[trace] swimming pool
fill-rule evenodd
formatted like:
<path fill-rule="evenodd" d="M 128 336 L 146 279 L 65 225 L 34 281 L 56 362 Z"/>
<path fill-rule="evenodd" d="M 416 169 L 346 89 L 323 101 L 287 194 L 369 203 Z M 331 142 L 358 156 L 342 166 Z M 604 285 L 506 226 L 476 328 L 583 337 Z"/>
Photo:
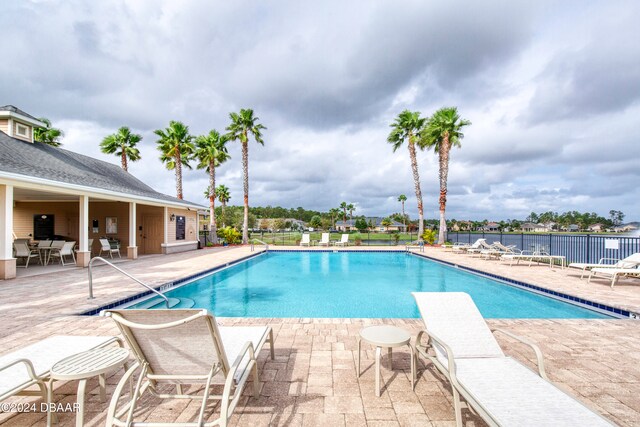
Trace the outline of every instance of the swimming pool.
<path fill-rule="evenodd" d="M 410 293 L 414 291 L 460 291 L 469 293 L 485 318 L 611 318 L 600 313 L 530 292 L 487 278 L 403 252 L 269 252 L 193 281 L 165 293 L 174 308 L 205 308 L 222 317 L 383 318 L 419 318 L 416 305 Z M 157 298 L 133 305 L 128 308 L 165 308 Z"/>

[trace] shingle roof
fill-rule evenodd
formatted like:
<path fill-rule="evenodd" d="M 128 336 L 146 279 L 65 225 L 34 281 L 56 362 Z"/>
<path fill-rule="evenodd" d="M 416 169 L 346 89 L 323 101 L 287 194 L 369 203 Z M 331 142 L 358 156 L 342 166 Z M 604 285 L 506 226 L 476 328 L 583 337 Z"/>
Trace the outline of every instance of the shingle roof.
<path fill-rule="evenodd" d="M 3 106 L 0 106 L 0 111 L 7 111 L 19 114 L 23 116 L 25 116 L 34 120 L 40 121 L 41 120 L 37 118 L 12 105 L 7 105 Z"/>
<path fill-rule="evenodd" d="M 62 183 L 73 184 L 99 189 L 117 192 L 127 195 L 146 197 L 166 202 L 192 206 L 201 205 L 159 193 L 116 165 L 90 157 L 38 142 L 28 143 L 15 139 L 0 131 L 0 171 L 5 172 L 39 178 Z"/>

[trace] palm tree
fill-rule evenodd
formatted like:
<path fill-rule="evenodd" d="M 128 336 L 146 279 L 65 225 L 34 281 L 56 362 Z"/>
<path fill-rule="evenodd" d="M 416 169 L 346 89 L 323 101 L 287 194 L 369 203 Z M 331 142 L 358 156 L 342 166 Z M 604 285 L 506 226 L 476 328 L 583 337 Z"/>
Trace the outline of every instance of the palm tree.
<path fill-rule="evenodd" d="M 189 127 L 178 121 L 170 121 L 169 127 L 164 130 L 160 129 L 153 131 L 159 138 L 157 142 L 159 151 L 161 152 L 160 160 L 165 163 L 168 170 L 175 170 L 177 198 L 183 199 L 182 182 L 182 166 L 192 169 L 188 162 L 193 156 L 195 149 L 193 142 L 194 137 L 189 134 Z"/>
<path fill-rule="evenodd" d="M 355 206 L 351 203 L 347 205 L 347 210 L 349 211 L 350 215 L 351 226 L 353 226 L 354 225 L 353 220 L 353 211 L 355 210 Z"/>
<path fill-rule="evenodd" d="M 446 234 L 447 230 L 445 216 L 447 190 L 448 168 L 449 164 L 450 150 L 452 146 L 461 147 L 460 141 L 464 136 L 462 129 L 466 126 L 471 125 L 470 121 L 460 118 L 456 107 L 446 107 L 438 110 L 430 117 L 422 133 L 421 143 L 423 147 L 431 148 L 439 155 L 439 169 L 440 191 L 439 201 L 440 213 L 440 221 L 438 243 L 443 244 L 446 240 Z"/>
<path fill-rule="evenodd" d="M 214 245 L 218 243 L 216 222 L 215 215 L 215 200 L 216 196 L 215 189 L 215 168 L 219 166 L 230 158 L 226 146 L 227 140 L 225 136 L 221 136 L 219 132 L 215 130 L 211 130 L 208 135 L 203 135 L 196 138 L 196 144 L 197 148 L 195 154 L 199 161 L 197 169 L 206 169 L 209 174 L 209 210 L 210 214 L 209 225 L 209 238 Z"/>
<path fill-rule="evenodd" d="M 133 161 L 140 160 L 141 157 L 140 152 L 135 146 L 142 140 L 142 136 L 139 134 L 132 133 L 128 127 L 124 126 L 119 128 L 117 132 L 104 138 L 100 144 L 101 151 L 106 154 L 115 154 L 121 157 L 121 166 L 124 171 L 128 171 L 128 160 Z"/>
<path fill-rule="evenodd" d="M 261 131 L 267 128 L 258 122 L 259 118 L 255 117 L 252 109 L 241 109 L 239 113 L 230 113 L 231 124 L 225 129 L 230 132 L 227 134 L 229 140 L 239 140 L 242 145 L 243 178 L 244 196 L 244 214 L 243 223 L 242 244 L 248 244 L 248 231 L 249 209 L 248 199 L 249 197 L 248 159 L 248 148 L 249 134 L 252 134 L 257 143 L 264 145 Z"/>
<path fill-rule="evenodd" d="M 52 127 L 52 122 L 48 119 L 44 117 L 37 119 L 42 122 L 45 123 L 46 127 L 42 128 L 39 127 L 34 129 L 34 139 L 42 143 L 50 145 L 54 147 L 58 147 L 62 145 L 60 141 L 61 138 L 64 137 L 64 133 L 62 130 Z"/>
<path fill-rule="evenodd" d="M 224 222 L 225 214 L 225 210 L 227 202 L 230 200 L 230 193 L 228 188 L 224 185 L 219 185 L 215 190 L 218 199 L 221 203 L 222 207 L 221 217 L 222 215 L 222 225 L 224 228 L 225 224 L 225 220 Z"/>
<path fill-rule="evenodd" d="M 419 140 L 421 131 L 424 126 L 426 119 L 420 117 L 420 113 L 406 110 L 399 114 L 395 121 L 391 126 L 392 130 L 386 140 L 393 145 L 394 152 L 402 146 L 403 142 L 407 141 L 413 175 L 418 209 L 419 223 L 419 228 L 418 233 L 420 239 L 424 230 L 424 220 L 422 196 L 416 154 L 416 144 Z M 419 145 L 419 148 L 423 149 L 423 147 Z"/>
<path fill-rule="evenodd" d="M 332 228 L 335 229 L 335 220 L 338 216 L 340 213 L 340 209 L 336 208 L 331 208 L 329 211 L 330 217 L 331 215 L 332 224 Z"/>
<path fill-rule="evenodd" d="M 339 208 L 343 210 L 343 220 L 345 227 L 345 231 L 346 229 L 346 213 L 348 208 L 348 204 L 347 203 L 343 201 L 340 205 Z"/>
<path fill-rule="evenodd" d="M 402 203 L 402 211 L 403 223 L 405 226 L 405 232 L 406 230 L 406 220 L 404 208 L 405 207 L 405 203 L 407 199 L 406 195 L 402 194 L 400 195 L 399 195 L 397 200 Z"/>

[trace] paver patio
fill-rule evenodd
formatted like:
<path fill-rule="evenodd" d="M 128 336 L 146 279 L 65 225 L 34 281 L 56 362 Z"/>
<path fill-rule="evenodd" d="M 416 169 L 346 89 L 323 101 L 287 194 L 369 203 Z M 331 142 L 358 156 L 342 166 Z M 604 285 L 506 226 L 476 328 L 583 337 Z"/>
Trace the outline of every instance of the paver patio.
<path fill-rule="evenodd" d="M 384 387 L 380 398 L 375 396 L 373 361 L 373 349 L 363 344 L 363 375 L 357 379 L 355 369 L 358 331 L 365 325 L 385 323 L 404 327 L 414 335 L 422 328 L 419 319 L 262 319 L 218 318 L 221 325 L 269 324 L 274 330 L 276 346 L 276 361 L 269 360 L 267 349 L 259 355 L 261 394 L 259 400 L 246 396 L 236 410 L 231 424 L 242 426 L 288 425 L 293 426 L 338 426 L 455 425 L 450 390 L 431 366 L 419 365 L 419 379 L 414 394 L 411 390 L 409 372 L 409 352 L 404 350 L 394 351 L 394 370 L 389 370 L 384 356 L 382 374 Z M 549 376 L 568 392 L 582 399 L 617 424 L 632 426 L 640 422 L 640 323 L 630 320 L 574 320 L 489 320 L 490 326 L 498 326 L 536 341 L 544 353 Z M 117 334 L 117 329 L 110 319 L 75 315 L 80 312 L 141 291 L 140 286 L 104 267 L 96 268 L 94 286 L 95 300 L 87 300 L 87 270 L 71 269 L 51 275 L 26 277 L 0 283 L 0 354 L 54 334 L 102 335 Z M 617 287 L 612 291 L 604 281 L 586 285 L 577 272 L 540 266 L 508 266 L 497 262 L 450 254 L 440 249 L 427 248 L 424 254 L 466 265 L 603 302 L 622 304 L 636 310 L 640 307 L 640 288 L 629 285 Z M 205 250 L 168 256 L 148 257 L 120 264 L 121 268 L 152 284 L 159 284 L 238 259 L 252 253 L 248 247 L 229 249 Z M 194 403 L 148 399 L 140 416 L 155 421 L 189 421 L 195 418 L 198 408 Z M 45 413 L 0 414 L 0 422 L 8 426 L 44 425 Z M 96 395 L 87 399 L 86 425 L 104 425 L 106 406 Z M 518 344 L 499 336 L 499 340 L 508 353 L 530 364 L 535 356 Z M 56 398 L 63 403 L 75 401 L 76 383 L 63 383 L 56 391 Z M 74 414 L 60 414 L 60 426 L 74 425 Z M 120 377 L 121 371 L 108 378 L 108 394 Z M 485 425 L 482 421 L 468 413 L 467 425 Z M 97 392 L 97 381 L 91 380 L 89 388 Z M 210 410 L 215 413 L 218 409 L 213 403 Z"/>

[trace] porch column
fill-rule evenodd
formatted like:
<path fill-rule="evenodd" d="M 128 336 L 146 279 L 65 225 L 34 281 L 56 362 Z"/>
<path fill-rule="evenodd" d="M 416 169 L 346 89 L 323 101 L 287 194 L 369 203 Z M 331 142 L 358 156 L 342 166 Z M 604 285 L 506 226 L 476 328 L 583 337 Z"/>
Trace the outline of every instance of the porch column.
<path fill-rule="evenodd" d="M 13 186 L 9 185 L 0 185 L 0 279 L 11 279 L 16 277 L 16 260 L 13 256 L 13 205 L 14 201 L 13 196 Z"/>
<path fill-rule="evenodd" d="M 163 254 L 166 254 L 167 252 L 168 247 L 167 246 L 169 238 L 168 239 L 169 219 L 169 212 L 168 207 L 165 206 L 163 209 L 164 209 L 164 218 L 163 223 L 164 221 L 163 232 L 163 241 L 162 250 Z"/>
<path fill-rule="evenodd" d="M 137 234 L 136 213 L 136 202 L 129 202 L 129 245 L 127 248 L 127 257 L 130 259 L 137 259 L 138 255 L 138 250 L 136 238 Z"/>
<path fill-rule="evenodd" d="M 78 244 L 79 248 L 77 254 L 77 266 L 87 267 L 91 258 L 91 249 L 88 245 L 89 212 L 89 196 L 79 196 L 79 240 Z"/>

